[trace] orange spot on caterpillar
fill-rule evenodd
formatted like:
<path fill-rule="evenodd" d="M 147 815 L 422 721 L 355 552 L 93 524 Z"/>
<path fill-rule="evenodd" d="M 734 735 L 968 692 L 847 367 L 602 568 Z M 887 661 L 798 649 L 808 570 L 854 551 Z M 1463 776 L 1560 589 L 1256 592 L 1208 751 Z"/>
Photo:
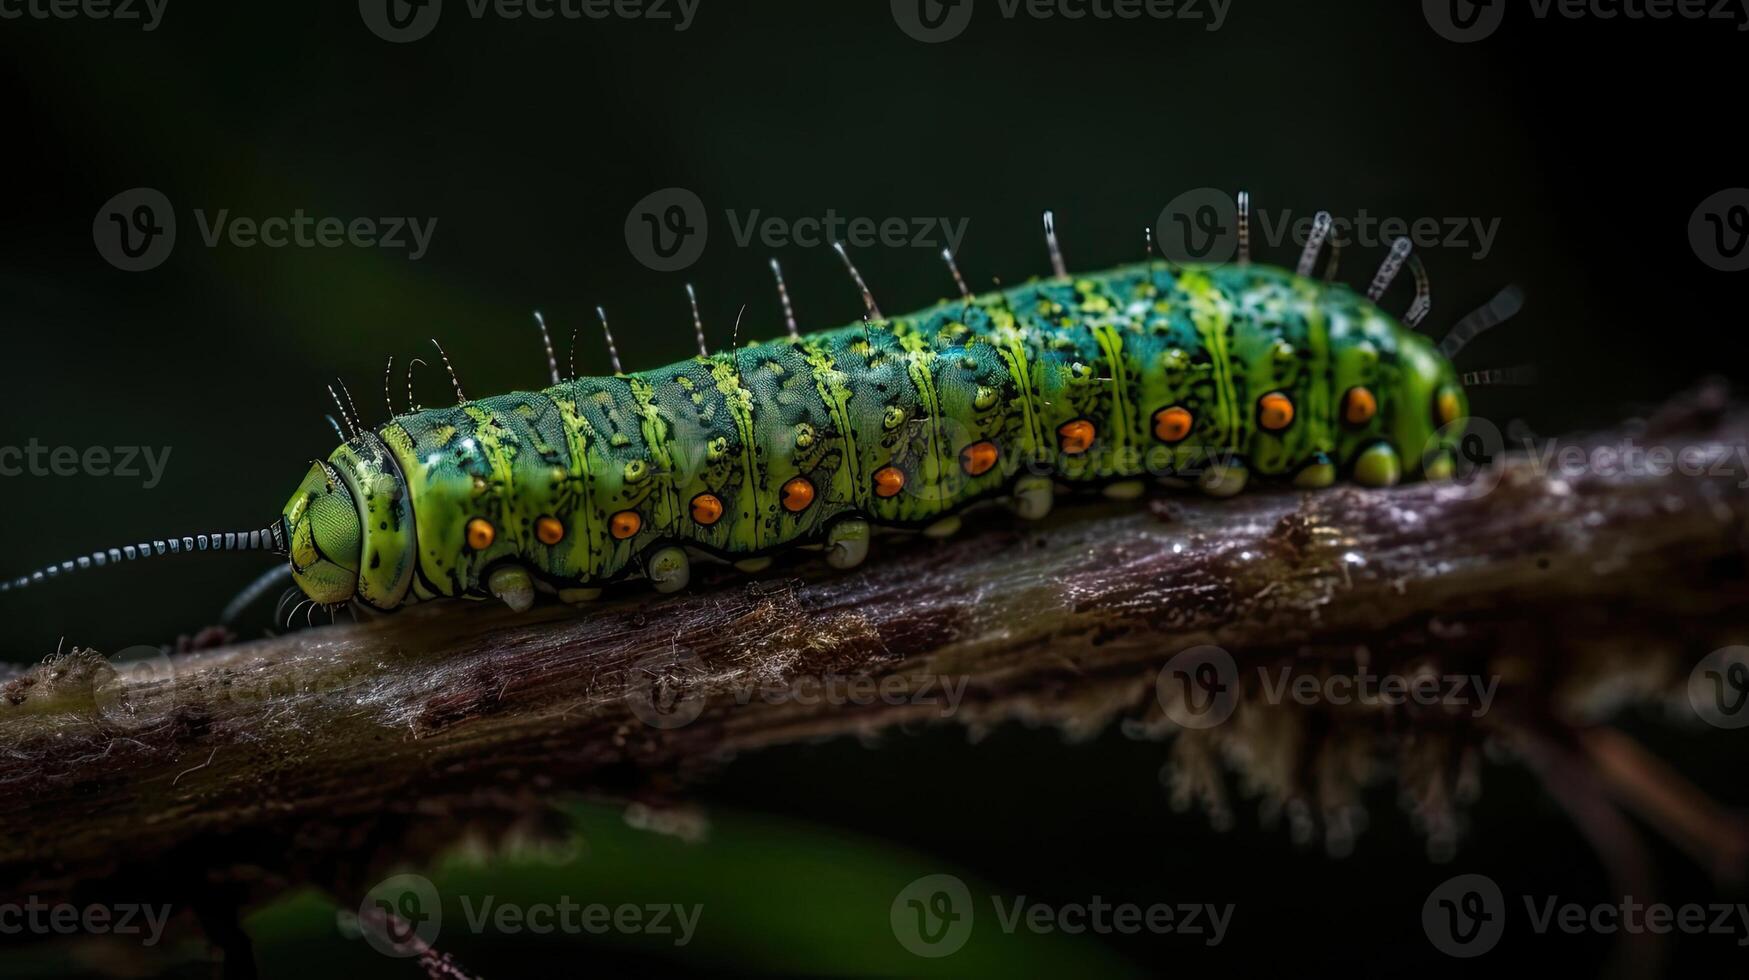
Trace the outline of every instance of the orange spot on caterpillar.
<path fill-rule="evenodd" d="M 1344 421 L 1351 426 L 1363 426 L 1373 419 L 1377 411 L 1377 401 L 1375 395 L 1366 387 L 1358 386 L 1350 389 L 1344 394 L 1342 410 Z"/>
<path fill-rule="evenodd" d="M 1440 392 L 1436 399 L 1436 407 L 1437 419 L 1440 425 L 1447 425 L 1457 420 L 1460 412 L 1459 396 L 1449 389 Z"/>
<path fill-rule="evenodd" d="M 783 507 L 792 513 L 799 513 L 811 505 L 815 498 L 815 487 L 806 478 L 798 476 L 788 481 L 782 486 L 781 501 Z"/>
<path fill-rule="evenodd" d="M 876 496 L 884 499 L 893 497 L 901 492 L 906 482 L 906 477 L 903 471 L 894 466 L 886 466 L 877 470 L 873 475 L 873 483 Z"/>
<path fill-rule="evenodd" d="M 610 520 L 610 532 L 615 539 L 623 540 L 633 537 L 642 529 L 642 518 L 636 511 L 626 510 L 615 513 Z"/>
<path fill-rule="evenodd" d="M 1084 454 L 1092 447 L 1096 437 L 1096 429 L 1092 422 L 1084 419 L 1077 419 L 1063 424 L 1058 428 L 1059 442 L 1062 453 L 1073 456 Z"/>
<path fill-rule="evenodd" d="M 696 495 L 691 502 L 691 515 L 694 522 L 702 526 L 711 526 L 718 522 L 724 514 L 724 507 L 722 501 L 716 496 L 708 492 Z"/>
<path fill-rule="evenodd" d="M 1194 418 L 1188 410 L 1179 406 L 1172 406 L 1156 412 L 1153 418 L 1155 436 L 1161 441 L 1169 444 L 1179 442 L 1188 437 L 1193 428 Z"/>
<path fill-rule="evenodd" d="M 483 518 L 475 517 L 467 523 L 465 530 L 466 541 L 469 548 L 475 551 L 483 551 L 490 547 L 495 540 L 496 532 L 491 522 Z"/>
<path fill-rule="evenodd" d="M 558 544 L 563 538 L 565 534 L 564 524 L 554 517 L 549 515 L 544 515 L 536 520 L 536 536 L 544 544 L 550 546 Z"/>
<path fill-rule="evenodd" d="M 999 454 L 997 446 L 992 442 L 987 440 L 978 442 L 966 447 L 960 454 L 960 463 L 965 473 L 974 477 L 983 475 L 991 470 L 996 464 Z"/>
<path fill-rule="evenodd" d="M 1295 411 L 1292 401 L 1285 393 L 1273 392 L 1263 396 L 1258 402 L 1259 424 L 1265 431 L 1276 432 L 1284 430 L 1293 422 Z"/>

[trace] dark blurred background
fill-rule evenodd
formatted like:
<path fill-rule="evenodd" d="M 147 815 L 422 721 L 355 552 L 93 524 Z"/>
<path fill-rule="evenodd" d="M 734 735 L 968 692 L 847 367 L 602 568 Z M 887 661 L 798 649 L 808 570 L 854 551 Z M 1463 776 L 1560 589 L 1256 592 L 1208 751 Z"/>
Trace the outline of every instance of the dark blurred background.
<path fill-rule="evenodd" d="M 310 460 L 332 449 L 325 383 L 345 378 L 367 422 L 381 419 L 383 359 L 418 357 L 437 363 L 425 338 L 442 340 L 471 395 L 544 384 L 545 364 L 529 314 L 542 309 L 560 344 L 580 324 L 579 370 L 606 370 L 592 309 L 609 309 L 628 369 L 684 357 L 694 343 L 682 284 L 696 284 L 713 341 L 724 345 L 744 303 L 743 338 L 782 331 L 764 245 L 738 246 L 724 210 L 773 216 L 943 217 L 968 222 L 960 263 L 977 286 L 1048 272 L 1038 213 L 1053 207 L 1071 267 L 1086 271 L 1141 258 L 1143 230 L 1175 195 L 1198 188 L 1248 189 L 1263 212 L 1497 221 L 1494 243 L 1422 249 L 1435 286 L 1435 333 L 1512 282 L 1527 292 L 1525 314 L 1466 350 L 1463 369 L 1536 365 L 1536 385 L 1480 391 L 1476 414 L 1550 434 L 1613 423 L 1713 373 L 1745 374 L 1733 326 L 1743 278 L 1711 268 L 1690 244 L 1690 217 L 1708 196 L 1746 182 L 1728 137 L 1746 37 L 1721 21 L 1537 20 L 1513 4 L 1503 27 L 1476 44 L 1442 39 L 1418 3 L 1233 0 L 1219 31 L 1204 20 L 1011 20 L 985 0 L 959 38 L 927 45 L 907 35 L 886 2 L 703 2 L 692 21 L 475 18 L 453 0 L 428 36 L 398 45 L 372 34 L 356 4 L 169 3 L 157 27 L 92 18 L 0 20 L 9 201 L 0 246 L 0 446 L 169 447 L 163 477 L 0 477 L 0 575 L 146 537 L 260 526 L 274 517 Z M 1110 734 L 1073 746 L 1054 733 L 1010 729 L 974 746 L 956 729 L 777 752 L 736 762 L 713 791 L 729 822 L 763 820 L 910 856 L 897 868 L 955 872 L 992 890 L 1047 900 L 1239 901 L 1235 930 L 1220 948 L 1157 937 L 1055 937 L 1088 968 L 1451 974 L 1466 966 L 1429 948 L 1418 915 L 1429 888 L 1460 870 L 1489 873 L 1508 891 L 1607 901 L 1598 863 L 1526 774 L 1491 769 L 1472 832 L 1453 865 L 1434 865 L 1386 792 L 1354 857 L 1335 862 L 1247 819 L 1225 836 L 1169 809 L 1155 777 L 1164 749 Z M 0 652 L 25 663 L 68 643 L 112 651 L 196 631 L 265 563 L 242 556 L 116 569 L 0 600 Z M 437 223 L 428 249 L 205 247 L 193 211 L 244 216 L 412 217 Z M 800 926 L 773 912 L 768 941 L 733 943 L 668 965 L 889 973 L 939 967 L 897 951 L 881 899 L 870 918 L 848 912 L 832 956 L 784 958 Z M 629 251 L 624 224 L 635 202 L 667 186 L 696 192 L 712 222 L 704 254 L 685 272 L 654 272 Z M 174 206 L 178 242 L 166 262 L 146 272 L 119 271 L 93 245 L 93 219 L 115 194 L 154 187 Z M 850 321 L 861 303 L 827 248 L 778 248 L 805 330 Z M 952 290 L 933 248 L 869 248 L 855 257 L 889 313 L 926 305 Z M 649 860 L 754 882 L 802 907 L 831 900 L 810 868 L 771 880 L 773 853 L 743 839 L 748 868 L 709 862 L 708 847 L 734 848 L 732 829 L 709 846 Z M 1660 726 L 1643 733 L 1711 791 L 1740 804 L 1723 733 L 1658 743 Z M 1607 938 L 1512 936 L 1497 953 L 1594 973 L 1610 951 Z M 610 963 L 597 951 L 463 949 L 513 975 L 521 962 Z M 1663 853 L 1670 898 L 1708 902 L 1719 894 L 1679 856 Z M 370 956 L 329 930 L 286 944 L 301 956 Z M 1681 945 L 1682 964 L 1740 952 L 1725 936 Z M 1345 252 L 1344 279 L 1364 284 L 1383 249 Z M 424 369 L 417 384 L 428 405 L 448 398 L 440 370 Z M 1261 244 L 1260 258 L 1291 265 L 1298 245 Z"/>

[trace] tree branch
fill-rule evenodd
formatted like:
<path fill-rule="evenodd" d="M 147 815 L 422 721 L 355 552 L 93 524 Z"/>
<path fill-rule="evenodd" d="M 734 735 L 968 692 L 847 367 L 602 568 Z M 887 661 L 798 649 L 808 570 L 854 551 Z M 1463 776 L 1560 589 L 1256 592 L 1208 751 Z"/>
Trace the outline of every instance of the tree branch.
<path fill-rule="evenodd" d="M 896 537 L 854 573 L 798 560 L 754 580 L 729 573 L 689 593 L 664 598 L 635 587 L 585 610 L 549 606 L 518 616 L 494 605 L 438 608 L 130 665 L 78 650 L 15 676 L 0 692 L 0 894 L 71 895 L 105 874 L 142 879 L 181 859 L 257 898 L 302 880 L 344 891 L 361 887 L 364 851 L 442 846 L 469 820 L 511 820 L 560 790 L 664 800 L 702 767 L 763 746 L 951 720 L 978 731 L 1012 719 L 1091 735 L 1121 716 L 1135 736 L 1173 734 L 1174 796 L 1228 818 L 1227 762 L 1295 832 L 1346 849 L 1364 785 L 1394 775 L 1436 850 L 1454 846 L 1457 808 L 1473 793 L 1480 740 L 1579 727 L 1622 699 L 1680 696 L 1698 658 L 1745 635 L 1749 509 L 1736 449 L 1749 441 L 1749 417 L 1707 390 L 1634 431 L 1573 444 L 1689 448 L 1714 465 L 1708 474 L 1541 473 L 1533 455 L 1503 461 L 1492 493 L 1423 485 L 1380 491 L 1252 493 L 1228 502 L 1180 495 L 1143 504 L 1065 506 L 1040 525 L 991 514 L 951 542 Z M 1277 677 L 1350 678 L 1365 673 L 1494 678 L 1491 704 L 1341 704 L 1269 695 Z M 1216 643 L 1232 658 L 1232 718 L 1197 728 L 1198 689 L 1160 671 L 1181 650 Z M 1637 805 L 1704 809 L 1665 772 L 1635 775 L 1632 753 L 1614 750 L 1602 784 L 1653 787 Z M 1744 856 L 1740 825 L 1719 815 L 1662 814 L 1685 835 L 1733 836 L 1730 863 Z"/>

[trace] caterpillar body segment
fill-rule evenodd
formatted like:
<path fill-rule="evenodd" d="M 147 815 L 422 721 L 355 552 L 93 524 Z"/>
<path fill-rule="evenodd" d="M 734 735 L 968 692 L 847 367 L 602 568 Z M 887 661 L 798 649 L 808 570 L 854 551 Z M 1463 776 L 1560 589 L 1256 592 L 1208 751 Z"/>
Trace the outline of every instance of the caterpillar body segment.
<path fill-rule="evenodd" d="M 311 599 L 325 604 L 358 599 L 382 610 L 441 597 L 496 595 L 520 609 L 538 588 L 581 599 L 614 580 L 641 574 L 665 590 L 685 585 L 689 549 L 745 564 L 797 544 L 822 544 L 834 566 L 861 562 L 872 525 L 930 529 L 976 500 L 1005 496 L 1022 516 L 1044 516 L 1054 483 L 1131 489 L 1142 476 L 1195 480 L 1212 493 L 1235 493 L 1253 478 L 1323 487 L 1345 474 L 1374 486 L 1448 471 L 1467 404 L 1453 368 L 1427 341 L 1347 287 L 1258 264 L 1172 267 L 1151 263 L 947 301 L 917 314 L 748 345 L 648 371 L 590 378 L 404 415 L 354 437 L 312 468 L 284 512 L 293 577 Z"/>

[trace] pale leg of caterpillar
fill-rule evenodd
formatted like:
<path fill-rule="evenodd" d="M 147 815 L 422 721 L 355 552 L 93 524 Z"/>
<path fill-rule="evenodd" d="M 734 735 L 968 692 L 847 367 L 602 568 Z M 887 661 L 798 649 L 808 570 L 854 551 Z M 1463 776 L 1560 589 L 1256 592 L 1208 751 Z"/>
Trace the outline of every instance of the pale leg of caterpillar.
<path fill-rule="evenodd" d="M 1354 477 L 1357 483 L 1370 487 L 1387 487 L 1396 485 L 1401 477 L 1401 464 L 1397 453 L 1390 445 L 1381 442 L 1370 447 L 1359 456 L 1355 463 Z"/>
<path fill-rule="evenodd" d="M 943 539 L 951 536 L 959 531 L 962 523 L 961 519 L 957 514 L 943 518 L 925 527 L 923 531 L 924 536 L 936 539 Z"/>
<path fill-rule="evenodd" d="M 1234 496 L 1242 491 L 1248 482 L 1249 470 L 1243 460 L 1233 458 L 1223 461 L 1213 462 L 1199 479 L 1199 486 L 1208 495 L 1221 498 Z"/>
<path fill-rule="evenodd" d="M 866 559 L 869 552 L 872 529 L 867 521 L 852 518 L 836 521 L 828 532 L 826 542 L 826 560 L 831 567 L 839 569 L 850 569 L 858 566 Z"/>
<path fill-rule="evenodd" d="M 571 588 L 569 589 L 561 589 L 558 594 L 560 601 L 573 605 L 589 603 L 598 600 L 604 592 L 601 588 Z"/>
<path fill-rule="evenodd" d="M 495 569 L 488 578 L 488 590 L 513 610 L 517 612 L 524 612 L 533 606 L 535 596 L 534 583 L 528 571 L 520 566 L 507 565 Z"/>
<path fill-rule="evenodd" d="M 736 561 L 733 566 L 742 573 L 753 574 L 765 571 L 772 565 L 773 559 L 767 556 Z"/>
<path fill-rule="evenodd" d="M 1319 453 L 1300 470 L 1293 479 L 1295 487 L 1307 489 L 1325 488 L 1334 484 L 1337 476 L 1336 467 L 1328 454 Z"/>
<path fill-rule="evenodd" d="M 1037 476 L 1027 476 L 1016 480 L 1008 505 L 1014 514 L 1024 520 L 1039 520 L 1048 515 L 1053 507 L 1055 494 L 1053 481 L 1049 477 Z"/>
<path fill-rule="evenodd" d="M 647 562 L 645 573 L 658 593 L 673 593 L 686 587 L 690 578 L 690 561 L 685 551 L 681 547 L 669 546 L 652 553 Z"/>
<path fill-rule="evenodd" d="M 1435 454 L 1427 460 L 1424 466 L 1424 475 L 1427 480 L 1435 482 L 1451 480 L 1455 474 L 1455 462 L 1451 453 L 1442 451 Z"/>
<path fill-rule="evenodd" d="M 1145 482 L 1138 480 L 1113 483 L 1108 485 L 1102 491 L 1107 498 L 1114 500 L 1132 500 L 1140 498 L 1146 491 Z"/>

